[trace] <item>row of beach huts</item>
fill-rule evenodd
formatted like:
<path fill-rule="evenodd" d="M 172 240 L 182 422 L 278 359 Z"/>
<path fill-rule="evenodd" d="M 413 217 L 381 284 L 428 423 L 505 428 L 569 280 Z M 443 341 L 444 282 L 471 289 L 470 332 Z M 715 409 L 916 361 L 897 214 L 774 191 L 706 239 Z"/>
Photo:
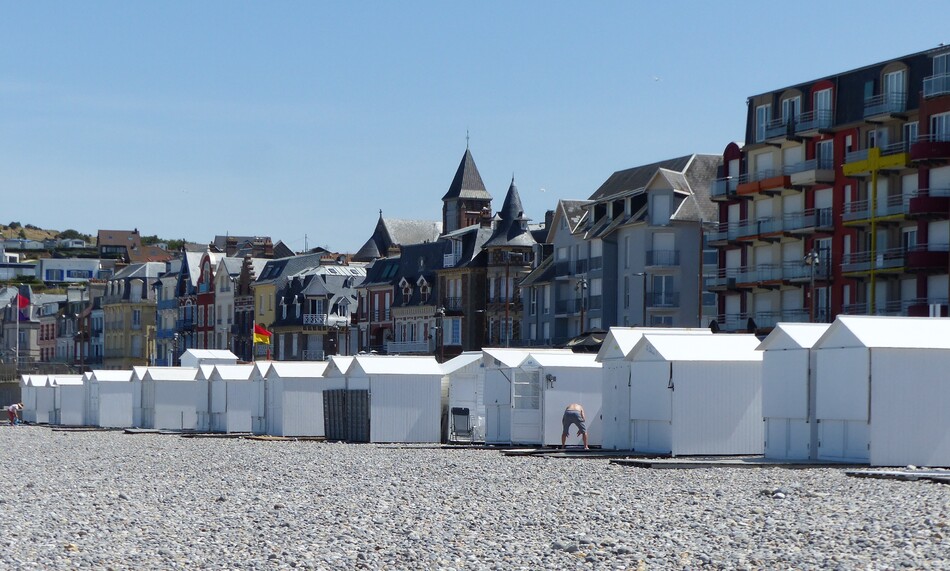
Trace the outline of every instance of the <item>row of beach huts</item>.
<path fill-rule="evenodd" d="M 764 340 L 745 334 L 714 334 L 705 329 L 611 328 L 598 353 L 576 353 L 561 349 L 493 348 L 461 355 L 440 365 L 433 357 L 363 355 L 333 358 L 325 362 L 261 362 L 242 364 L 228 351 L 188 350 L 180 367 L 138 367 L 128 371 L 98 370 L 81 375 L 24 375 L 21 380 L 24 421 L 57 425 L 260 434 L 294 437 L 317 437 L 355 442 L 432 443 L 448 440 L 504 445 L 559 446 L 563 408 L 575 401 L 585 406 L 591 446 L 650 454 L 695 455 L 758 455 L 778 460 L 866 463 L 877 466 L 950 466 L 950 319 L 858 316 L 841 316 L 832 324 L 779 323 Z"/>

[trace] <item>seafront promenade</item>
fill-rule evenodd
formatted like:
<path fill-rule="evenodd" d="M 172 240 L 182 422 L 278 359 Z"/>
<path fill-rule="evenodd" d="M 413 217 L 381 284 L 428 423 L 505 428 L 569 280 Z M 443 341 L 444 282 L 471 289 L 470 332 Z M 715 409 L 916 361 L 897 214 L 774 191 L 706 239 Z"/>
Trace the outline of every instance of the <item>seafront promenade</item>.
<path fill-rule="evenodd" d="M 936 484 L 848 478 L 842 469 L 720 469 L 652 470 L 614 466 L 604 459 L 507 457 L 494 450 L 308 442 L 275 442 L 114 432 L 59 432 L 39 426 L 0 427 L 0 441 L 8 473 L 0 527 L 0 561 L 5 569 L 360 569 L 697 569 L 950 569 L 950 487 Z"/>

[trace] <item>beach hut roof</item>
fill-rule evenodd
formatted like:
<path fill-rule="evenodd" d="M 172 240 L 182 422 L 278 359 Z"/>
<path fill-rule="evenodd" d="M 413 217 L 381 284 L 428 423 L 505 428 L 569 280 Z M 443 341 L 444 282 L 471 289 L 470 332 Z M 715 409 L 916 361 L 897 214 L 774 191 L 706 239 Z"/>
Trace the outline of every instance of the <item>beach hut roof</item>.
<path fill-rule="evenodd" d="M 219 364 L 214 366 L 213 372 L 208 379 L 225 381 L 234 380 L 244 381 L 249 380 L 254 371 L 255 367 L 249 364 L 237 365 L 223 365 Z"/>
<path fill-rule="evenodd" d="M 813 347 L 819 339 L 829 328 L 830 324 L 814 323 L 778 323 L 767 337 L 760 344 L 757 349 L 761 351 L 768 350 L 809 349 Z"/>
<path fill-rule="evenodd" d="M 752 334 L 687 335 L 668 335 L 646 334 L 637 344 L 626 358 L 630 360 L 698 361 L 762 361 L 762 352 L 756 351 L 760 341 Z"/>
<path fill-rule="evenodd" d="M 29 385 L 35 387 L 49 386 L 49 379 L 48 375 L 43 375 L 34 374 L 30 375 L 26 375 Z"/>
<path fill-rule="evenodd" d="M 525 359 L 530 354 L 555 353 L 565 354 L 574 353 L 568 349 L 541 349 L 519 348 L 489 348 L 483 350 L 486 365 L 503 366 L 511 368 L 518 367 Z"/>
<path fill-rule="evenodd" d="M 92 378 L 97 382 L 127 382 L 132 380 L 133 370 L 96 370 L 92 372 Z"/>
<path fill-rule="evenodd" d="M 599 362 L 617 359 L 622 359 L 628 356 L 633 348 L 639 341 L 643 335 L 648 333 L 657 334 L 686 335 L 711 335 L 712 331 L 707 328 L 658 328 L 636 327 L 611 327 L 600 349 L 596 355 Z"/>
<path fill-rule="evenodd" d="M 198 373 L 199 369 L 195 368 L 173 367 L 148 367 L 143 380 L 147 378 L 153 381 L 195 381 Z"/>
<path fill-rule="evenodd" d="M 334 355 L 329 358 L 328 366 L 324 373 L 324 376 L 329 376 L 334 373 L 343 375 L 346 374 L 354 362 L 355 357 Z"/>
<path fill-rule="evenodd" d="M 443 363 L 442 368 L 444 374 L 450 374 L 478 362 L 482 359 L 483 355 L 481 351 L 473 351 L 469 352 L 465 352 Z"/>
<path fill-rule="evenodd" d="M 267 379 L 280 378 L 314 378 L 323 377 L 325 372 L 329 365 L 327 361 L 303 361 L 301 362 L 276 362 L 271 365 L 266 375 Z"/>
<path fill-rule="evenodd" d="M 256 370 L 258 375 L 262 378 L 266 377 L 266 376 L 275 362 L 270 360 L 266 360 L 262 361 L 256 361 L 252 363 Z"/>
<path fill-rule="evenodd" d="M 440 365 L 433 356 L 392 356 L 362 355 L 355 357 L 352 367 L 356 370 L 360 370 L 366 375 L 379 374 L 402 375 L 435 375 L 442 376 L 443 372 Z"/>
<path fill-rule="evenodd" d="M 51 374 L 50 379 L 54 385 L 63 386 L 74 386 L 83 384 L 83 375 L 58 375 L 52 376 Z"/>
<path fill-rule="evenodd" d="M 603 364 L 596 360 L 598 354 L 590 353 L 569 353 L 565 354 L 549 353 L 531 353 L 519 366 L 523 368 L 542 367 L 564 367 L 587 368 L 601 368 Z"/>
<path fill-rule="evenodd" d="M 875 348 L 917 348 L 950 349 L 950 318 L 925 318 L 870 316 L 839 316 L 814 346 L 819 349 L 830 348 L 860 347 Z"/>

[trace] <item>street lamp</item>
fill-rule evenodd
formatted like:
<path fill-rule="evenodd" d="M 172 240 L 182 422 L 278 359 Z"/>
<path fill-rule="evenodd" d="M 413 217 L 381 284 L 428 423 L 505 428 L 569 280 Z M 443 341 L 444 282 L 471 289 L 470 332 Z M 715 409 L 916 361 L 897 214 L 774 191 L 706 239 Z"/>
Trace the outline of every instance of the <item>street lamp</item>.
<path fill-rule="evenodd" d="M 642 288 L 641 307 L 642 325 L 647 328 L 648 326 L 646 314 L 647 304 L 647 278 L 648 274 L 645 272 L 633 272 L 632 276 L 638 276 L 642 278 Z"/>
<path fill-rule="evenodd" d="M 815 323 L 815 280 L 816 268 L 821 262 L 820 256 L 816 248 L 813 246 L 811 251 L 806 254 L 803 259 L 803 263 L 810 266 L 810 293 L 809 314 L 810 322 Z"/>
<path fill-rule="evenodd" d="M 579 334 L 583 334 L 585 331 L 585 320 L 586 298 L 586 291 L 588 287 L 588 283 L 586 278 L 579 278 L 575 286 L 576 289 L 580 297 L 580 315 Z"/>
<path fill-rule="evenodd" d="M 436 339 L 439 358 L 438 360 L 441 364 L 444 360 L 444 319 L 446 311 L 444 306 L 439 306 L 436 310 L 435 319 L 436 317 Z"/>

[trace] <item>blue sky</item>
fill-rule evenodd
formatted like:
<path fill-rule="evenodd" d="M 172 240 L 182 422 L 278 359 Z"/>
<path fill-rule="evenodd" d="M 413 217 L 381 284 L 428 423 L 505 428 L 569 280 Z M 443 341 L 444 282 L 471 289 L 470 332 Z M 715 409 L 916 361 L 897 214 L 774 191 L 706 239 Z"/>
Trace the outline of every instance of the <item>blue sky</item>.
<path fill-rule="evenodd" d="M 0 0 L 0 187 L 5 197 L 0 220 L 92 233 L 101 228 L 138 229 L 143 233 L 207 243 L 217 234 L 268 235 L 297 249 L 321 245 L 337 251 L 356 251 L 371 233 L 380 208 L 386 217 L 441 220 L 441 202 L 470 137 L 470 149 L 498 208 L 513 174 L 529 217 L 538 220 L 562 198 L 587 198 L 613 171 L 694 152 L 720 153 L 729 141 L 742 139 L 747 96 L 949 43 L 947 2 L 861 2 L 801 2 L 790 5 L 726 2 L 66 2 Z"/>

